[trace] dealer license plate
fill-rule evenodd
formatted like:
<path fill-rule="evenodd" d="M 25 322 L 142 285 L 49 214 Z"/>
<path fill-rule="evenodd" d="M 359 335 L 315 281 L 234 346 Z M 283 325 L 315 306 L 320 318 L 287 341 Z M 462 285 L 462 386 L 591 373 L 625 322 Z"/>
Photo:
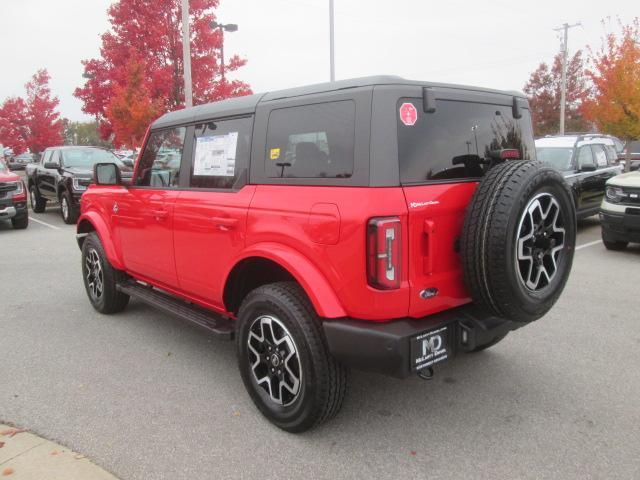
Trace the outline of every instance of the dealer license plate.
<path fill-rule="evenodd" d="M 419 370 L 447 360 L 450 354 L 449 335 L 448 327 L 444 326 L 437 329 L 423 333 L 411 339 L 411 366 L 412 370 Z"/>

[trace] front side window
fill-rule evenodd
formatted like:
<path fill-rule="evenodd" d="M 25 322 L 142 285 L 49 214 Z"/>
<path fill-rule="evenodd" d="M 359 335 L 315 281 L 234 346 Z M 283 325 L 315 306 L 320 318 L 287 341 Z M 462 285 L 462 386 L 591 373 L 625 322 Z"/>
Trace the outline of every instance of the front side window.
<path fill-rule="evenodd" d="M 354 167 L 355 107 L 355 102 L 348 100 L 278 109 L 271 112 L 268 125 L 265 170 L 268 177 L 275 178 L 348 178 L 352 176 Z"/>
<path fill-rule="evenodd" d="M 48 162 L 49 162 L 50 157 L 51 159 L 52 150 L 46 150 L 42 156 L 41 163 L 42 161 L 42 165 L 43 165 Z"/>
<path fill-rule="evenodd" d="M 177 127 L 170 129 L 155 131 L 150 133 L 138 167 L 137 178 L 135 184 L 139 186 L 148 186 L 158 188 L 174 188 L 179 186 L 179 176 L 186 129 L 185 127 Z"/>
<path fill-rule="evenodd" d="M 583 146 L 578 149 L 577 160 L 577 165 L 578 171 L 582 169 L 586 166 L 595 166 L 594 160 L 591 148 L 587 145 L 588 146 Z"/>
<path fill-rule="evenodd" d="M 594 144 L 596 145 L 592 145 L 594 155 L 597 168 L 598 167 L 606 167 L 607 165 L 607 157 L 604 149 L 602 145 Z"/>
<path fill-rule="evenodd" d="M 404 122 L 398 113 L 398 148 L 401 183 L 406 184 L 419 183 L 427 181 L 444 181 L 480 178 L 487 170 L 491 156 L 503 149 L 516 149 L 520 151 L 520 159 L 535 159 L 535 150 L 529 110 L 521 109 L 522 116 L 519 120 L 513 118 L 511 107 L 487 104 L 445 100 L 437 100 L 435 113 L 427 113 L 423 112 L 422 99 L 406 98 L 398 102 L 398 112 L 404 103 L 412 103 L 418 116 L 414 122 Z"/>
<path fill-rule="evenodd" d="M 197 188 L 228 189 L 233 188 L 243 171 L 248 166 L 251 146 L 251 137 L 253 121 L 252 117 L 241 118 L 204 123 L 195 125 L 194 155 L 191 172 L 190 187 Z"/>

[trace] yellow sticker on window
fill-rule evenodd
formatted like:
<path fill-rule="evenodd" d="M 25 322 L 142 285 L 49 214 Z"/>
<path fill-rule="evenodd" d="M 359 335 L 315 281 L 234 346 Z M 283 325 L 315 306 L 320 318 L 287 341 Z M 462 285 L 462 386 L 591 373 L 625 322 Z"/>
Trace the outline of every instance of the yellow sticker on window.
<path fill-rule="evenodd" d="M 270 159 L 273 160 L 277 160 L 280 156 L 280 148 L 272 148 L 270 151 Z"/>

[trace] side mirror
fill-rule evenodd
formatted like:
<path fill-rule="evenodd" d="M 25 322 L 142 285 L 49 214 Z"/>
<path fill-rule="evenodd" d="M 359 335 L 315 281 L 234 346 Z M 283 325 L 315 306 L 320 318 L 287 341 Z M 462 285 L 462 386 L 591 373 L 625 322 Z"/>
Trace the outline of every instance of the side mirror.
<path fill-rule="evenodd" d="M 58 169 L 60 168 L 60 164 L 56 162 L 45 162 L 44 164 L 44 168 L 47 169 Z"/>
<path fill-rule="evenodd" d="M 93 180 L 96 185 L 122 185 L 121 173 L 119 167 L 114 163 L 98 163 L 94 165 Z"/>
<path fill-rule="evenodd" d="M 581 166 L 579 171 L 582 172 L 592 172 L 596 170 L 597 168 L 595 164 L 586 164 Z"/>

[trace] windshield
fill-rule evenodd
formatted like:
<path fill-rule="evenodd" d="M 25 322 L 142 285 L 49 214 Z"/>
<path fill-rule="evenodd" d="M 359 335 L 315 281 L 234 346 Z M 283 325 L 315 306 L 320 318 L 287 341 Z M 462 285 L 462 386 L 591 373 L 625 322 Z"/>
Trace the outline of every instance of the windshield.
<path fill-rule="evenodd" d="M 105 150 L 94 148 L 86 148 L 84 149 L 66 149 L 61 152 L 64 166 L 74 168 L 90 168 L 97 163 L 115 163 L 120 166 L 122 166 L 122 164 L 116 156 L 110 152 Z"/>
<path fill-rule="evenodd" d="M 569 147 L 560 148 L 558 147 L 537 147 L 536 150 L 538 160 L 545 162 L 557 169 L 562 171 L 571 170 L 571 161 L 573 153 L 573 148 Z"/>

